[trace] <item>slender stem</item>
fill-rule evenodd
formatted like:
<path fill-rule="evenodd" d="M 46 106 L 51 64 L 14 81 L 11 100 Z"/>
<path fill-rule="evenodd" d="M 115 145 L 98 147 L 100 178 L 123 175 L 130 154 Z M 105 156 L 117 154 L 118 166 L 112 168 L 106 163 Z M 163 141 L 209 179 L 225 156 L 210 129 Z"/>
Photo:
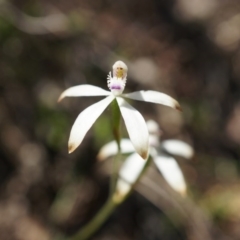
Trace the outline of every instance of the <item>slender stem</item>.
<path fill-rule="evenodd" d="M 112 128 L 114 137 L 117 143 L 119 150 L 120 148 L 120 144 L 121 138 L 120 129 L 121 115 L 119 107 L 117 102 L 116 99 L 114 99 L 111 104 L 112 116 Z"/>
<path fill-rule="evenodd" d="M 118 104 L 116 100 L 115 100 L 111 103 L 112 115 L 112 126 L 113 134 L 117 144 L 118 150 L 117 154 L 114 159 L 113 157 L 112 167 L 112 171 L 110 179 L 110 189 L 109 198 L 111 198 L 114 193 L 118 176 L 118 165 L 120 160 L 121 150 L 120 143 L 121 139 L 120 135 L 120 127 L 121 117 L 120 110 Z"/>
<path fill-rule="evenodd" d="M 76 234 L 71 238 L 68 240 L 85 240 L 87 239 L 98 230 L 101 226 L 106 220 L 116 207 L 117 207 L 118 203 L 114 202 L 110 197 L 109 199 L 101 209 L 96 215 L 91 222 L 86 225 Z"/>
<path fill-rule="evenodd" d="M 118 147 L 118 152 L 116 156 L 113 158 L 112 163 L 112 172 L 110 178 L 110 185 L 109 198 L 111 198 L 115 191 L 117 179 L 118 179 L 118 166 L 120 161 L 121 155 L 120 150 Z"/>
<path fill-rule="evenodd" d="M 136 180 L 131 186 L 131 190 L 125 195 L 119 195 L 116 191 L 110 196 L 108 200 L 100 210 L 91 221 L 72 237 L 66 240 L 86 240 L 90 238 L 103 224 L 111 214 L 128 196 L 132 190 L 134 186 L 139 180 L 141 176 L 142 176 L 146 169 L 149 165 L 150 161 L 146 160 L 148 161 L 137 179 Z"/>
<path fill-rule="evenodd" d="M 118 175 L 117 168 L 117 163 L 120 157 L 120 153 L 119 150 L 115 159 L 114 157 L 113 164 L 113 171 L 114 171 L 111 175 L 111 186 L 110 193 L 109 197 L 107 201 L 104 205 L 91 221 L 86 225 L 76 234 L 68 240 L 85 240 L 89 238 L 91 236 L 98 230 L 111 214 L 115 209 L 125 198 L 125 197 L 117 201 L 115 201 L 113 197 L 115 192 L 115 188 L 117 180 Z"/>

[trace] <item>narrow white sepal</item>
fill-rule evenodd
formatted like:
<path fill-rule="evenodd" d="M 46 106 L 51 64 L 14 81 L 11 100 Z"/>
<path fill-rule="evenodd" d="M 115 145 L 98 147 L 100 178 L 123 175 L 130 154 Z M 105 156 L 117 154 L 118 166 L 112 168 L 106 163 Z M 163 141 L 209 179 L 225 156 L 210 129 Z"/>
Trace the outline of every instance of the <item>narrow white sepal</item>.
<path fill-rule="evenodd" d="M 178 140 L 166 140 L 162 142 L 161 146 L 163 150 L 173 155 L 175 155 L 183 157 L 187 159 L 189 159 L 193 156 L 194 152 L 193 148 L 188 144 L 182 141 Z"/>
<path fill-rule="evenodd" d="M 162 154 L 158 154 L 160 155 L 154 157 L 153 159 L 157 167 L 162 174 L 164 178 L 172 188 L 181 194 L 184 195 L 186 194 L 186 185 L 183 174 L 177 162 L 173 157 Z"/>
<path fill-rule="evenodd" d="M 90 96 L 107 96 L 111 94 L 111 92 L 103 89 L 99 87 L 93 86 L 94 85 L 83 84 L 85 85 L 80 85 L 72 87 L 69 88 L 62 93 L 59 98 L 58 101 L 61 101 L 63 98 L 68 97 L 73 97 Z"/>
<path fill-rule="evenodd" d="M 118 147 L 116 141 L 111 141 L 103 146 L 100 150 L 97 157 L 100 161 L 104 160 L 109 157 L 112 156 L 116 155 L 118 151 Z M 135 150 L 130 139 L 121 139 L 120 145 L 121 151 L 122 154 L 134 152 Z"/>
<path fill-rule="evenodd" d="M 120 169 L 119 173 L 119 177 L 117 181 L 117 185 L 116 188 L 119 195 L 124 196 L 129 193 L 129 192 L 132 188 L 132 185 L 135 184 L 139 177 L 147 161 L 143 161 L 141 157 L 136 153 L 135 153 L 131 155 L 124 161 L 124 162 Z"/>
<path fill-rule="evenodd" d="M 136 153 L 133 153 L 127 158 L 126 159 L 122 165 L 119 172 L 119 177 L 127 182 L 131 184 L 134 184 L 138 178 L 144 167 L 147 161 L 143 161 L 141 157 Z"/>
<path fill-rule="evenodd" d="M 81 143 L 83 139 L 87 132 L 96 120 L 106 108 L 114 98 L 115 97 L 111 95 L 87 108 L 82 112 L 79 115 L 74 123 L 70 133 L 69 144 L 68 143 L 69 149 L 69 153 L 73 152 Z"/>
<path fill-rule="evenodd" d="M 131 99 L 154 103 L 161 104 L 174 108 L 178 110 L 181 110 L 181 108 L 178 102 L 174 99 L 168 95 L 160 92 L 154 91 L 139 91 L 130 93 L 126 94 L 123 94 L 124 97 L 131 98 Z"/>
<path fill-rule="evenodd" d="M 127 103 L 124 99 L 120 97 L 116 97 L 119 107 L 125 123 L 129 136 L 130 139 L 136 151 L 143 159 L 147 159 L 148 158 L 149 146 L 149 136 L 147 126 L 145 121 L 142 116 L 137 110 Z"/>

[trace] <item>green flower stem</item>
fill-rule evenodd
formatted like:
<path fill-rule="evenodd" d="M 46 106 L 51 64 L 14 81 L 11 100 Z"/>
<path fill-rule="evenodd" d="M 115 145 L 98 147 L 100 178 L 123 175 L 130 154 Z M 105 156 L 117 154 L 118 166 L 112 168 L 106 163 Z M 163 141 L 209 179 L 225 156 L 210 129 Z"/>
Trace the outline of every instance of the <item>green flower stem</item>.
<path fill-rule="evenodd" d="M 112 126 L 113 134 L 117 144 L 118 148 L 118 152 L 116 156 L 113 160 L 112 165 L 112 172 L 110 180 L 110 195 L 109 193 L 110 199 L 113 194 L 115 190 L 116 183 L 118 176 L 118 165 L 120 160 L 121 150 L 120 143 L 121 139 L 120 128 L 121 115 L 119 107 L 117 102 L 116 99 L 111 103 L 112 117 Z"/>
<path fill-rule="evenodd" d="M 112 213 L 116 208 L 119 205 L 125 200 L 128 195 L 123 196 L 116 193 L 111 197 L 110 197 L 103 207 L 100 210 L 91 221 L 91 222 L 86 225 L 77 233 L 72 237 L 67 240 L 86 240 L 90 238 L 102 225 Z"/>
<path fill-rule="evenodd" d="M 90 223 L 89 223 L 81 229 L 80 230 L 79 232 L 69 239 L 67 240 L 84 240 L 89 239 L 89 237 L 93 235 L 102 225 L 114 210 L 120 203 L 121 202 L 116 202 L 111 198 L 109 198 L 109 199 L 105 204 L 100 210 Z"/>
<path fill-rule="evenodd" d="M 90 223 L 89 223 L 85 226 L 75 235 L 71 238 L 68 240 L 81 240 L 88 239 L 91 235 L 97 231 L 109 216 L 114 210 L 125 198 L 126 197 L 114 197 L 114 194 L 117 180 L 118 176 L 118 161 L 119 163 L 121 153 L 120 144 L 121 139 L 120 134 L 120 127 L 121 115 L 119 107 L 116 100 L 115 100 L 111 102 L 112 120 L 112 128 L 114 137 L 117 143 L 118 148 L 118 152 L 116 156 L 113 160 L 112 167 L 112 171 L 110 183 L 110 192 L 109 197 L 107 201 Z"/>
<path fill-rule="evenodd" d="M 133 189 L 134 186 L 139 180 L 149 165 L 150 161 L 148 158 L 148 161 L 142 171 L 136 180 L 134 184 L 131 185 L 131 189 L 126 195 L 122 195 L 115 191 L 105 204 L 95 216 L 91 222 L 86 225 L 78 232 L 72 237 L 66 240 L 86 240 L 90 238 L 102 225 L 108 218 L 112 213 L 129 195 Z"/>
<path fill-rule="evenodd" d="M 112 198 L 113 193 L 114 194 L 116 186 L 116 184 L 118 177 L 118 166 L 120 161 L 121 155 L 120 151 L 118 148 L 118 152 L 117 154 L 112 160 L 112 173 L 110 177 L 110 185 L 109 198 Z"/>
<path fill-rule="evenodd" d="M 111 104 L 112 116 L 112 124 L 113 134 L 118 146 L 119 151 L 120 149 L 120 143 L 121 139 L 120 132 L 120 127 L 121 115 L 119 107 L 117 102 L 116 99 L 114 99 Z"/>

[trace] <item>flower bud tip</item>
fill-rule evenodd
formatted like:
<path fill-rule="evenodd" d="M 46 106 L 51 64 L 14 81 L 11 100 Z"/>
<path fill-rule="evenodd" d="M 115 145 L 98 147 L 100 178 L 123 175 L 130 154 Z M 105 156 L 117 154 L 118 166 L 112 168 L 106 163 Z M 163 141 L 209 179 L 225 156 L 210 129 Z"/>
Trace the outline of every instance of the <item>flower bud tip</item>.
<path fill-rule="evenodd" d="M 175 105 L 175 109 L 181 112 L 182 112 L 182 108 L 178 103 Z"/>
<path fill-rule="evenodd" d="M 68 152 L 69 154 L 73 152 L 76 148 L 74 144 L 69 144 L 68 148 Z"/>
<path fill-rule="evenodd" d="M 58 103 L 64 98 L 63 94 L 61 94 L 57 101 Z"/>

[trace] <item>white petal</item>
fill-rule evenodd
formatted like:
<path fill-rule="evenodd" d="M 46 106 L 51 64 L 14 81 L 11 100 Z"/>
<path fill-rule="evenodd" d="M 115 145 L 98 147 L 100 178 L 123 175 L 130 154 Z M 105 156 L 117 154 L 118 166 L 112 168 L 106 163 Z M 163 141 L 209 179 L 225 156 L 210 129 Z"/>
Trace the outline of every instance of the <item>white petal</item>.
<path fill-rule="evenodd" d="M 84 85 L 80 85 L 68 88 L 68 89 L 63 92 L 60 96 L 58 100 L 58 102 L 62 100 L 63 98 L 68 97 L 72 97 L 89 96 L 107 96 L 111 94 L 111 92 L 103 89 L 99 87 L 91 85 L 86 84 Z"/>
<path fill-rule="evenodd" d="M 154 91 L 138 91 L 136 92 L 135 92 L 127 94 L 123 94 L 123 96 L 129 98 L 142 101 L 149 102 L 166 105 L 167 106 L 174 108 L 178 110 L 181 110 L 181 108 L 178 102 L 174 99 L 168 95 L 160 92 Z"/>
<path fill-rule="evenodd" d="M 120 169 L 119 173 L 119 177 L 117 183 L 117 190 L 118 194 L 125 195 L 131 190 L 132 186 L 138 179 L 147 161 L 143 161 L 141 157 L 136 153 L 135 153 L 131 155 L 124 161 L 124 162 Z"/>
<path fill-rule="evenodd" d="M 147 162 L 148 161 L 143 161 L 142 159 L 137 153 L 133 153 L 126 159 L 120 169 L 119 173 L 119 177 L 131 184 L 134 184 L 138 178 L 145 165 Z"/>
<path fill-rule="evenodd" d="M 184 195 L 186 192 L 186 184 L 181 170 L 177 162 L 173 157 L 161 154 L 153 158 L 155 163 L 159 170 L 162 174 L 165 179 L 172 188 Z"/>
<path fill-rule="evenodd" d="M 166 140 L 162 142 L 161 146 L 163 150 L 171 154 L 183 157 L 189 159 L 193 156 L 194 152 L 193 148 L 188 144 L 182 141 L 178 140 Z"/>
<path fill-rule="evenodd" d="M 123 117 L 129 136 L 130 139 L 136 151 L 143 159 L 147 159 L 148 157 L 149 145 L 149 136 L 147 126 L 145 121 L 140 113 L 134 108 L 126 102 L 123 98 L 119 97 L 116 97 L 117 101 L 119 105 L 121 113 Z"/>
<path fill-rule="evenodd" d="M 96 120 L 110 103 L 114 98 L 115 97 L 111 95 L 87 108 L 82 112 L 79 115 L 74 123 L 74 124 L 71 130 L 68 147 L 69 145 L 69 153 L 73 152 L 81 143 L 85 135 L 90 128 Z"/>
<path fill-rule="evenodd" d="M 117 154 L 118 150 L 117 144 L 116 141 L 111 141 L 102 147 L 99 152 L 97 157 L 100 161 L 105 159 L 109 157 Z M 121 153 L 125 154 L 126 153 L 130 153 L 135 151 L 134 146 L 133 148 L 132 142 L 128 139 L 121 139 L 120 145 L 121 149 Z"/>
<path fill-rule="evenodd" d="M 159 136 L 161 132 L 160 128 L 157 122 L 151 119 L 146 122 L 148 128 L 149 134 L 156 136 Z"/>

